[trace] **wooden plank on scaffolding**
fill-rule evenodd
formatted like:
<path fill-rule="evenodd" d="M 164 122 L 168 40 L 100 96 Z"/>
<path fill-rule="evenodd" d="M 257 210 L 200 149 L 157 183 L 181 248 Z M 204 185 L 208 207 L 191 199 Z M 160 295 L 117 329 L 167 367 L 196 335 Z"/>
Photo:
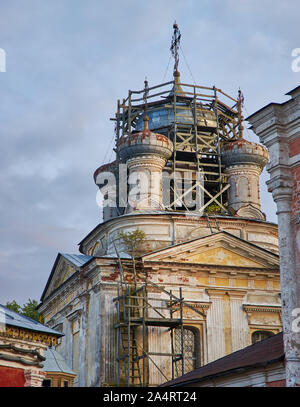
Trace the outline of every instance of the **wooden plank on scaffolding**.
<path fill-rule="evenodd" d="M 218 197 L 230 187 L 230 185 L 228 184 L 220 191 L 214 196 L 213 196 L 203 187 L 199 184 L 199 186 L 203 189 L 205 193 L 211 197 L 211 200 L 209 201 L 198 210 L 201 211 L 205 209 L 208 205 L 214 201 L 219 206 L 225 211 L 227 211 L 227 210 L 217 199 Z"/>

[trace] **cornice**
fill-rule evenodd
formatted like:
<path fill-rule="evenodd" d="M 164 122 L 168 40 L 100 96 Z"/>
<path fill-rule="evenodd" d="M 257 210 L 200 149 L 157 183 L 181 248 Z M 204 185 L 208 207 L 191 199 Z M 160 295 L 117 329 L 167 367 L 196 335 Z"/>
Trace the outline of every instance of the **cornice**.
<path fill-rule="evenodd" d="M 154 212 L 150 214 L 145 213 L 125 214 L 108 220 L 97 225 L 80 243 L 80 252 L 83 253 L 82 248 L 87 246 L 100 235 L 104 235 L 110 230 L 118 228 L 118 223 L 122 223 L 127 221 L 131 218 L 134 219 L 141 218 L 153 220 L 159 218 L 165 221 L 170 221 L 170 217 L 174 223 L 174 221 L 192 224 L 196 222 L 198 227 L 207 226 L 207 220 L 201 216 L 196 214 L 190 215 L 175 212 L 157 213 Z M 239 218 L 227 216 L 226 217 L 216 216 L 217 219 L 220 224 L 231 226 L 234 224 L 238 226 L 244 227 L 245 223 L 254 224 L 259 224 L 266 227 L 277 228 L 277 224 L 263 220 L 244 218 Z"/>
<path fill-rule="evenodd" d="M 83 268 L 83 277 L 85 278 L 89 278 L 93 279 L 98 273 L 100 273 L 99 265 L 98 265 L 96 261 L 94 264 L 90 265 L 89 265 L 85 268 Z M 106 264 L 105 266 L 107 266 Z"/>
<path fill-rule="evenodd" d="M 208 288 L 210 289 L 206 289 L 206 291 L 210 298 L 219 298 L 225 296 L 223 295 L 228 295 L 233 298 L 238 298 L 242 299 L 246 296 L 247 292 L 246 290 L 225 289 L 213 288 Z"/>
<path fill-rule="evenodd" d="M 20 363 L 27 366 L 36 366 L 42 368 L 43 366 L 44 365 L 40 362 L 35 360 L 36 361 L 30 361 L 23 358 L 19 356 L 12 355 L 0 352 L 0 360 L 2 360 L 16 362 Z"/>
<path fill-rule="evenodd" d="M 249 304 L 243 304 L 243 308 L 247 313 L 256 312 L 268 312 L 281 313 L 281 305 L 271 305 Z"/>
<path fill-rule="evenodd" d="M 191 300 L 184 300 L 183 304 L 183 308 L 185 308 L 185 304 L 187 304 L 197 309 L 201 309 L 202 312 L 206 315 L 212 303 L 213 302 L 202 302 Z"/>
<path fill-rule="evenodd" d="M 66 318 L 70 321 L 74 321 L 74 320 L 79 318 L 82 314 L 83 312 L 83 308 L 79 308 L 81 309 L 77 309 L 71 312 L 70 314 L 66 315 Z"/>
<path fill-rule="evenodd" d="M 37 358 L 37 360 L 44 361 L 46 358 L 41 355 L 36 349 L 28 349 L 22 348 L 15 346 L 12 344 L 0 344 L 0 350 L 7 350 L 12 351 L 16 353 L 21 353 L 27 355 L 31 355 Z"/>
<path fill-rule="evenodd" d="M 174 272 L 183 271 L 187 271 L 193 274 L 200 271 L 207 272 L 211 274 L 216 274 L 221 271 L 230 275 L 242 275 L 249 274 L 250 276 L 257 275 L 270 275 L 270 273 L 274 273 L 275 275 L 279 275 L 279 266 L 272 268 L 267 268 L 243 267 L 239 266 L 204 264 L 175 262 L 147 260 L 143 265 L 144 269 L 148 271 L 157 272 L 164 272 L 169 271 Z"/>

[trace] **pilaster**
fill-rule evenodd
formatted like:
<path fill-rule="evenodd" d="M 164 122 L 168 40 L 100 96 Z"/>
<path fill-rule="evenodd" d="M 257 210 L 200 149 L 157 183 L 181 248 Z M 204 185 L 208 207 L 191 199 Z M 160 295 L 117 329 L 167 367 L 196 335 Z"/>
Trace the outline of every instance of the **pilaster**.
<path fill-rule="evenodd" d="M 294 220 L 296 214 L 292 212 L 297 206 L 296 202 L 298 198 L 294 193 L 299 184 L 299 174 L 293 170 L 297 162 L 298 142 L 300 135 L 300 118 L 299 87 L 288 93 L 292 99 L 282 104 L 272 103 L 250 116 L 247 120 L 252 124 L 252 128 L 259 137 L 262 143 L 270 150 L 270 160 L 267 169 L 270 174 L 270 179 L 267 184 L 277 206 L 279 236 L 280 270 L 282 305 L 283 334 L 286 364 L 286 380 L 287 386 L 295 386 L 300 385 L 300 333 L 292 331 L 293 315 L 293 310 L 300 307 L 300 268 L 299 259 L 300 245 L 297 246 L 297 226 Z"/>

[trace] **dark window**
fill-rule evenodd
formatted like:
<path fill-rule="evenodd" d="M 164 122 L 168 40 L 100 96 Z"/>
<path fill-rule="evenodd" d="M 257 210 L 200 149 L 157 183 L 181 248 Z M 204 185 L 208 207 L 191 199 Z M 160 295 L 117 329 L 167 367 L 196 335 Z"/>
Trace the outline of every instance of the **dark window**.
<path fill-rule="evenodd" d="M 69 387 L 69 385 L 68 381 L 64 381 L 64 387 Z"/>
<path fill-rule="evenodd" d="M 196 354 L 196 336 L 194 331 L 188 328 L 183 328 L 183 341 L 184 363 L 184 373 L 190 372 L 196 368 L 197 355 Z M 174 342 L 174 353 L 181 354 L 181 328 L 175 329 Z M 178 366 L 180 366 L 180 362 L 178 362 Z M 179 368 L 180 373 L 182 368 Z"/>
<path fill-rule="evenodd" d="M 44 379 L 42 383 L 42 387 L 51 387 L 51 380 L 49 379 Z"/>
<path fill-rule="evenodd" d="M 257 342 L 261 341 L 270 337 L 274 335 L 274 333 L 270 331 L 255 331 L 252 335 L 252 344 L 256 343 Z"/>

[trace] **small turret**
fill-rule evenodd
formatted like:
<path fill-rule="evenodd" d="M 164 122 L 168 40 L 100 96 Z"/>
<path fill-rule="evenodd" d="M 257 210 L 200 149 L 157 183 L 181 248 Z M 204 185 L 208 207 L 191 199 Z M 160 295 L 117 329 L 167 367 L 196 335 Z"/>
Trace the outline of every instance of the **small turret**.
<path fill-rule="evenodd" d="M 127 163 L 129 174 L 128 183 L 139 186 L 139 191 L 135 196 L 133 192 L 137 191 L 135 185 L 129 192 L 129 205 L 127 211 L 129 212 L 140 209 L 162 209 L 162 170 L 168 158 L 172 155 L 173 149 L 173 143 L 166 136 L 151 132 L 147 127 L 147 120 L 146 118 L 144 130 L 121 139 L 118 145 L 120 157 L 122 161 Z"/>
<path fill-rule="evenodd" d="M 115 178 L 118 170 L 116 161 L 100 166 L 94 173 L 94 180 L 96 184 L 100 190 L 104 187 L 103 180 L 105 179 L 109 182 L 105 185 L 106 191 L 104 198 L 106 202 L 105 206 L 103 206 L 103 220 L 106 221 L 117 216 L 118 216 L 116 201 L 116 189 Z M 108 177 L 102 177 L 105 173 Z"/>
<path fill-rule="evenodd" d="M 237 216 L 261 219 L 265 219 L 265 215 L 261 211 L 259 187 L 259 177 L 265 165 L 267 164 L 269 156 L 268 151 L 265 147 L 257 143 L 251 142 L 241 138 L 240 139 L 224 144 L 221 150 L 221 158 L 222 162 L 225 166 L 225 174 L 227 175 L 230 186 L 228 197 L 228 206 Z"/>

